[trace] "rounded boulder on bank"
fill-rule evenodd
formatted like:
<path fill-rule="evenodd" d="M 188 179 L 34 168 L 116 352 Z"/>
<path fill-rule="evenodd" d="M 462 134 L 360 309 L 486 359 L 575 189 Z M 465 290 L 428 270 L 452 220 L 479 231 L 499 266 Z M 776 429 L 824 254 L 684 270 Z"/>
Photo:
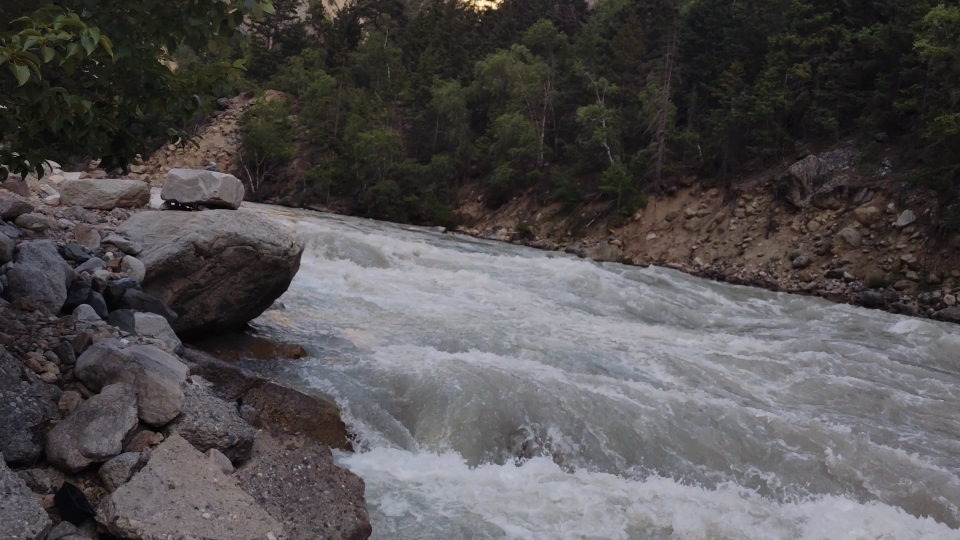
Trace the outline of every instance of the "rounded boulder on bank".
<path fill-rule="evenodd" d="M 137 213 L 121 226 L 118 232 L 126 238 L 145 247 L 138 257 L 145 267 L 144 291 L 162 300 L 180 316 L 171 324 L 177 334 L 184 337 L 237 330 L 262 313 L 287 290 L 299 267 L 304 244 L 293 231 L 267 218 L 241 210 L 209 210 L 201 212 L 154 211 Z"/>

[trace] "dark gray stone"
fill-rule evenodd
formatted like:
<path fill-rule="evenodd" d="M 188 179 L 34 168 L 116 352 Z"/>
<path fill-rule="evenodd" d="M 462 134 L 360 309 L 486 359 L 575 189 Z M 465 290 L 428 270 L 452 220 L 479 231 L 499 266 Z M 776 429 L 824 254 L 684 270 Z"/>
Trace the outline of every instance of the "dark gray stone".
<path fill-rule="evenodd" d="M 63 540 L 63 539 L 73 535 L 77 535 L 78 530 L 76 526 L 67 521 L 63 521 L 56 526 L 47 534 L 46 540 Z"/>
<path fill-rule="evenodd" d="M 89 280 L 79 279 L 72 282 L 67 290 L 67 297 L 63 304 L 62 309 L 66 312 L 71 312 L 80 305 L 86 303 L 89 296 L 92 290 L 92 285 Z"/>
<path fill-rule="evenodd" d="M 107 319 L 110 314 L 103 296 L 98 292 L 91 290 L 86 300 L 86 304 L 90 305 L 101 319 Z"/>
<path fill-rule="evenodd" d="M 110 313 L 107 319 L 108 324 L 113 326 L 132 335 L 137 335 L 136 330 L 135 311 L 126 309 L 119 309 Z"/>
<path fill-rule="evenodd" d="M 94 253 L 87 248 L 76 243 L 69 243 L 58 249 L 59 252 L 62 258 L 66 260 L 75 262 L 81 264 L 86 262 L 94 257 Z"/>
<path fill-rule="evenodd" d="M 219 398 L 207 387 L 209 383 L 198 377 L 191 377 L 190 381 L 184 385 L 184 400 L 181 415 L 167 427 L 168 433 L 177 433 L 202 452 L 215 447 L 237 465 L 250 457 L 256 430 L 241 418 L 235 406 Z"/>
<path fill-rule="evenodd" d="M 14 255 L 16 245 L 15 241 L 5 234 L 0 231 L 0 264 L 3 264 L 12 260 Z"/>
<path fill-rule="evenodd" d="M 137 390 L 130 383 L 118 383 L 103 387 L 102 392 L 83 402 L 74 413 L 62 421 L 47 434 L 46 443 L 47 456 L 50 463 L 62 470 L 69 472 L 77 472 L 92 464 L 105 461 L 121 453 L 123 442 L 126 436 L 137 424 Z"/>
<path fill-rule="evenodd" d="M 20 478 L 7 467 L 4 461 L 5 457 L 0 460 L 0 539 L 16 539 L 43 540 L 51 527 L 52 522 L 47 514 L 40 504 L 40 500 L 26 485 Z"/>
<path fill-rule="evenodd" d="M 21 242 L 14 258 L 14 266 L 7 272 L 8 282 L 7 296 L 11 301 L 20 298 L 30 298 L 37 301 L 53 313 L 59 312 L 67 298 L 67 289 L 74 278 L 74 271 L 60 256 L 54 243 L 50 241 Z"/>
<path fill-rule="evenodd" d="M 0 191 L 0 219 L 7 221 L 13 221 L 21 215 L 33 212 L 36 207 L 26 199 L 13 193 Z"/>
<path fill-rule="evenodd" d="M 23 362 L 9 353 L 0 345 L 0 451 L 7 462 L 14 464 L 28 464 L 34 462 L 41 453 L 43 431 L 47 423 L 58 416 L 57 402 L 62 394 L 61 390 L 54 385 L 42 382 L 33 373 L 23 368 Z"/>
<path fill-rule="evenodd" d="M 108 491 L 113 492 L 122 485 L 129 481 L 140 461 L 141 457 L 141 453 L 127 452 L 110 459 L 101 466 L 98 473 Z"/>
<path fill-rule="evenodd" d="M 127 278 L 123 278 L 112 282 L 107 285 L 103 293 L 108 306 L 111 310 L 116 309 L 116 306 L 124 295 L 125 292 L 129 289 L 141 290 L 140 284 L 135 280 Z"/>
<path fill-rule="evenodd" d="M 164 316 L 172 326 L 178 318 L 177 314 L 158 298 L 137 289 L 128 289 L 123 295 L 116 305 L 116 309 L 129 309 L 142 312 L 153 313 Z"/>
<path fill-rule="evenodd" d="M 62 365 L 74 365 L 76 360 L 72 344 L 68 341 L 61 341 L 58 345 L 53 348 L 53 352 L 59 359 Z"/>

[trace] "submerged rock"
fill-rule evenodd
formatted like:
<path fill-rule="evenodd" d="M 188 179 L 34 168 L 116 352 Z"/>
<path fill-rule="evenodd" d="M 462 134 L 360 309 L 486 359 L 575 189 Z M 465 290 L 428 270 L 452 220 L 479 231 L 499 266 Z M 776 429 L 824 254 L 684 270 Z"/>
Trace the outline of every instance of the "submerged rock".
<path fill-rule="evenodd" d="M 253 498 L 238 487 L 235 480 L 223 474 L 220 468 L 179 436 L 173 435 L 167 439 L 153 452 L 147 465 L 129 481 L 104 499 L 97 508 L 97 522 L 114 535 L 124 538 L 150 540 L 164 538 L 203 538 L 209 540 L 260 540 L 283 537 L 282 526 L 256 503 Z"/>
<path fill-rule="evenodd" d="M 140 212 L 121 226 L 119 233 L 145 247 L 139 258 L 145 265 L 146 277 L 142 284 L 144 291 L 160 299 L 180 316 L 171 324 L 182 338 L 238 329 L 265 311 L 288 287 L 299 267 L 304 244 L 293 232 L 267 218 L 245 211 L 212 210 L 201 212 Z"/>

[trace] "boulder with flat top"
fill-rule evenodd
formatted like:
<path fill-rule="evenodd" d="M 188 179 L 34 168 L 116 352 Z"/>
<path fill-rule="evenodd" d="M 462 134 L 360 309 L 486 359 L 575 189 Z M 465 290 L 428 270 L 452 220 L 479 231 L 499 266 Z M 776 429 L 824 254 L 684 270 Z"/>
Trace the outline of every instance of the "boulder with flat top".
<path fill-rule="evenodd" d="M 168 174 L 161 191 L 161 198 L 166 201 L 189 207 L 195 207 L 202 206 L 214 208 L 238 209 L 243 201 L 244 193 L 243 184 L 233 175 L 207 170 L 179 169 L 171 169 Z"/>

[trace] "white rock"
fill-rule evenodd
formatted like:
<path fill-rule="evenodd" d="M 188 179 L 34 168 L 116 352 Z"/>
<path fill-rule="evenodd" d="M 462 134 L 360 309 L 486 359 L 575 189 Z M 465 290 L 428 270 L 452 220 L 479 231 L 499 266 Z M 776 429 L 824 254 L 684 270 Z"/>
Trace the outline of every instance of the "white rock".
<path fill-rule="evenodd" d="M 93 307 L 87 304 L 82 304 L 73 310 L 73 315 L 77 321 L 97 321 L 101 320 L 100 316 L 96 312 Z"/>
<path fill-rule="evenodd" d="M 182 169 L 171 169 L 168 174 L 165 182 L 161 191 L 161 198 L 165 201 L 175 202 L 182 205 L 193 206 L 201 205 L 211 207 L 234 209 L 238 209 L 243 201 L 244 193 L 243 184 L 235 177 L 228 174 L 204 170 Z"/>
<path fill-rule="evenodd" d="M 145 281 L 146 271 L 144 264 L 138 259 L 127 254 L 121 261 L 120 267 L 121 271 L 127 273 L 129 277 L 139 282 Z"/>

